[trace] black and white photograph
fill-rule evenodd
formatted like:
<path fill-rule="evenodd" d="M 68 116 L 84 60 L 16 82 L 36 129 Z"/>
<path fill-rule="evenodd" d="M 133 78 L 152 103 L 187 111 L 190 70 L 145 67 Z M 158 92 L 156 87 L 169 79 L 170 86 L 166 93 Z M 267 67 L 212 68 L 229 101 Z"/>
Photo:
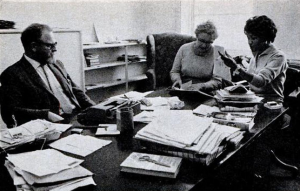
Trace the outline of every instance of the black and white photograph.
<path fill-rule="evenodd" d="M 0 191 L 222 191 L 300 191 L 300 21 L 300 1 L 296 0 L 0 0 Z"/>

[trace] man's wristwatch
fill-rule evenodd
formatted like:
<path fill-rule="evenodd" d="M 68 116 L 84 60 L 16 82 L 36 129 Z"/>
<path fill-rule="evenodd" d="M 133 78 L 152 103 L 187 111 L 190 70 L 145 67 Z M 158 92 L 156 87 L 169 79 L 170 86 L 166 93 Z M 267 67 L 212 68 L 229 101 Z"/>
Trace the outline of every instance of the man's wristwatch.
<path fill-rule="evenodd" d="M 239 75 L 240 73 L 240 69 L 242 69 L 242 68 L 239 64 L 235 65 L 237 66 L 235 70 L 233 71 L 233 75 Z"/>

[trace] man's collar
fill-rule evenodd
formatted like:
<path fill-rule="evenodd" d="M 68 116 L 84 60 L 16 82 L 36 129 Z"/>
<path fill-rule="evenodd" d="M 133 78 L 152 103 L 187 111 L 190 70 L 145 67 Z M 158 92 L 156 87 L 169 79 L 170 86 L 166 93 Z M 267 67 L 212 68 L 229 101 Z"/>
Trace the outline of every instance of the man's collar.
<path fill-rule="evenodd" d="M 33 66 L 35 70 L 40 66 L 40 63 L 31 58 L 24 54 L 25 59 Z"/>

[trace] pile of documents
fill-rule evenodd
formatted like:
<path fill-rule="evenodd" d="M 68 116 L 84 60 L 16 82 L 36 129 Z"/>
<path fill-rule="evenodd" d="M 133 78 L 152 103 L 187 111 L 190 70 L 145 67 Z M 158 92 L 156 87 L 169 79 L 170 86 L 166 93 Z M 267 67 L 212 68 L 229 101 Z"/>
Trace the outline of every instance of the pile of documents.
<path fill-rule="evenodd" d="M 202 104 L 197 107 L 197 108 L 193 110 L 193 113 L 197 115 L 209 117 L 213 118 L 213 122 L 221 124 L 240 128 L 242 130 L 247 130 L 249 131 L 254 125 L 254 118 L 256 114 L 256 112 L 255 108 L 251 107 L 238 108 L 238 107 L 227 106 L 221 109 L 215 106 L 209 106 Z"/>
<path fill-rule="evenodd" d="M 245 92 L 241 93 L 240 92 L 234 90 L 239 90 L 238 88 L 243 86 L 232 86 L 228 87 L 224 88 L 226 89 L 217 90 L 216 93 L 215 97 L 218 101 L 219 102 L 226 104 L 227 103 L 233 103 L 237 105 L 245 103 L 250 104 L 256 104 L 260 103 L 263 98 L 257 96 L 250 90 L 246 90 L 245 88 Z"/>
<path fill-rule="evenodd" d="M 191 110 L 183 110 L 179 111 L 175 110 L 169 110 L 162 113 L 153 120 L 136 134 L 135 138 L 139 140 L 163 145 L 181 149 L 181 153 L 184 157 L 184 153 L 192 153 L 203 156 L 202 162 L 209 164 L 224 150 L 223 143 L 225 141 L 231 141 L 231 138 L 236 144 L 243 138 L 243 133 L 237 128 L 225 125 L 214 123 L 212 118 L 195 116 Z"/>
<path fill-rule="evenodd" d="M 36 120 L 33 120 L 14 128 L 8 129 L 4 129 L 1 131 L 0 140 L 0 147 L 5 150 L 6 149 L 14 148 L 15 147 L 26 143 L 31 142 L 37 139 L 54 140 L 59 138 L 60 134 L 72 126 L 69 124 L 60 124 L 52 123 L 48 121 L 39 119 Z"/>
<path fill-rule="evenodd" d="M 13 180 L 14 185 L 16 186 L 17 190 L 27 190 L 42 191 L 46 190 L 57 191 L 64 191 L 73 190 L 79 187 L 90 185 L 96 185 L 92 177 L 93 173 L 79 165 L 84 161 L 66 156 L 58 151 L 51 149 L 47 149 L 45 150 L 40 150 L 18 154 L 9 154 L 5 163 L 7 169 Z"/>

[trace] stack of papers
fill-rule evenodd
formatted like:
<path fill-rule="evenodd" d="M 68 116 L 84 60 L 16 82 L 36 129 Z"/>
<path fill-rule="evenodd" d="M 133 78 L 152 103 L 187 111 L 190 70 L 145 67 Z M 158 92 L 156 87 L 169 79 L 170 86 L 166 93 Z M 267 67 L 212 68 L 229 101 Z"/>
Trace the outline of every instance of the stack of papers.
<path fill-rule="evenodd" d="M 84 157 L 107 145 L 111 143 L 112 142 L 108 140 L 104 140 L 93 137 L 86 135 L 87 136 L 83 135 L 73 134 L 58 140 L 50 144 L 49 146 L 56 149 L 70 153 Z"/>
<path fill-rule="evenodd" d="M 23 153 L 19 154 L 12 154 L 7 156 L 7 160 L 5 161 L 5 165 L 7 169 L 13 180 L 14 184 L 18 190 L 48 190 L 63 191 L 73 190 L 80 187 L 92 184 L 92 185 L 96 185 L 92 177 L 93 173 L 79 165 L 84 161 L 66 156 L 58 151 L 51 149 L 47 149 L 45 150 L 41 150 L 30 152 Z"/>
<path fill-rule="evenodd" d="M 228 103 L 250 103 L 255 104 L 260 103 L 263 98 L 256 96 L 253 92 L 249 90 L 245 93 L 230 93 L 228 89 L 224 88 L 226 89 L 217 90 L 216 93 L 215 97 L 219 102 Z"/>
<path fill-rule="evenodd" d="M 197 115 L 211 117 L 213 118 L 213 122 L 221 124 L 240 128 L 242 130 L 250 130 L 254 125 L 254 118 L 256 114 L 256 111 L 254 107 L 252 111 L 249 107 L 243 108 L 238 108 L 230 106 L 227 106 L 224 108 L 219 109 L 218 107 L 214 106 L 209 106 L 201 104 L 197 108 L 193 110 L 193 113 Z"/>
<path fill-rule="evenodd" d="M 47 140 L 51 140 L 58 139 L 61 133 L 71 127 L 71 125 L 69 124 L 60 124 L 52 123 L 48 121 L 39 119 L 35 120 L 33 120 L 26 123 L 17 127 L 9 129 L 4 130 L 6 131 L 1 131 L 0 142 L 0 146 L 2 149 L 6 149 L 13 148 L 19 145 L 21 145 L 25 143 L 34 141 L 35 139 L 42 138 L 46 138 Z"/>
<path fill-rule="evenodd" d="M 178 148 L 182 149 L 182 151 L 192 151 L 198 154 L 205 155 L 210 155 L 210 161 L 206 161 L 208 165 L 208 163 L 212 162 L 213 158 L 212 156 L 216 157 L 216 153 L 220 153 L 220 146 L 223 140 L 224 140 L 232 134 L 240 130 L 230 126 L 213 123 L 213 118 L 201 117 L 195 116 L 191 110 L 174 111 L 170 110 L 171 111 L 165 112 L 158 116 L 136 134 L 135 138 L 141 140 L 160 144 Z"/>

